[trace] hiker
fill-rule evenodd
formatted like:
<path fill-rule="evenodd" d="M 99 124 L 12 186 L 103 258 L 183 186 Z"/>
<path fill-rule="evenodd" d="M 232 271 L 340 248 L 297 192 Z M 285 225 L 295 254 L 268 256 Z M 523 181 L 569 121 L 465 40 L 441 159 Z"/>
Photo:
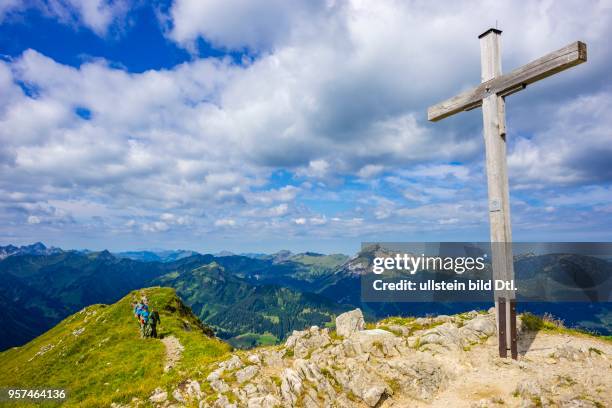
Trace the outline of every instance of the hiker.
<path fill-rule="evenodd" d="M 139 324 L 141 335 L 142 337 L 143 332 L 141 319 L 140 315 L 142 310 L 142 306 L 143 306 L 141 302 L 133 302 L 132 305 L 134 315 L 137 320 Z"/>
<path fill-rule="evenodd" d="M 148 326 L 150 316 L 147 299 L 143 298 L 138 316 L 139 316 L 140 325 L 141 331 L 141 338 L 148 337 L 149 331 L 149 324 Z"/>
<path fill-rule="evenodd" d="M 158 334 L 157 333 L 157 325 L 161 322 L 159 314 L 157 310 L 153 310 L 150 315 L 149 320 L 149 328 L 148 332 L 149 336 L 153 338 L 157 338 Z"/>
<path fill-rule="evenodd" d="M 139 320 L 139 314 L 141 306 L 140 302 L 132 302 L 132 304 L 131 304 L 134 315 L 137 320 Z"/>

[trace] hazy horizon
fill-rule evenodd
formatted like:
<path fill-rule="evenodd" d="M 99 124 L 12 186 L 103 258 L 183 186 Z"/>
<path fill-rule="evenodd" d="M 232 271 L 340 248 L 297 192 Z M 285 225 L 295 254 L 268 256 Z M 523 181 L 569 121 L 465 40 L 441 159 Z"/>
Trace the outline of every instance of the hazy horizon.
<path fill-rule="evenodd" d="M 288 248 L 281 248 L 273 250 L 263 251 L 258 250 L 248 251 L 236 251 L 226 248 L 218 250 L 204 249 L 197 249 L 185 247 L 177 247 L 173 248 L 167 247 L 136 247 L 127 249 L 118 247 L 115 250 L 108 247 L 66 247 L 59 245 L 53 245 L 43 241 L 33 241 L 17 244 L 4 242 L 0 243 L 0 247 L 5 247 L 11 245 L 18 247 L 33 245 L 39 243 L 43 244 L 47 248 L 58 248 L 65 251 L 85 251 L 100 252 L 106 250 L 112 253 L 134 252 L 147 251 L 153 252 L 170 251 L 191 251 L 203 254 L 216 254 L 224 252 L 230 252 L 236 255 L 247 254 L 255 254 L 259 253 L 268 255 L 287 250 L 295 254 L 300 253 L 312 252 L 325 255 L 340 254 L 350 256 L 358 252 L 359 248 L 351 253 L 343 252 L 323 252 L 310 249 Z"/>

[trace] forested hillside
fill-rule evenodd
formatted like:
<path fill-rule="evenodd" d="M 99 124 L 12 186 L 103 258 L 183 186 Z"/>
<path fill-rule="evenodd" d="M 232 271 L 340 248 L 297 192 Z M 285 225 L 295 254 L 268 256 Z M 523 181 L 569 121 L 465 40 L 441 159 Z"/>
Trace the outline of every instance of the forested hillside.
<path fill-rule="evenodd" d="M 312 283 L 323 275 L 332 273 L 343 256 L 304 255 L 305 263 L 300 263 L 301 255 L 294 261 L 270 256 L 260 259 L 237 255 L 219 256 L 196 254 L 184 256 L 188 251 L 177 253 L 165 253 L 166 261 L 134 260 L 129 257 L 113 255 L 109 252 L 66 251 L 56 248 L 49 250 L 41 244 L 24 247 L 3 247 L 3 253 L 10 254 L 0 261 L 0 302 L 3 312 L 0 318 L 1 331 L 0 349 L 22 344 L 52 327 L 65 317 L 90 304 L 115 302 L 131 290 L 160 283 L 176 287 L 187 302 L 203 320 L 215 326 L 221 336 L 229 338 L 238 336 L 235 345 L 250 346 L 264 342 L 273 343 L 283 338 L 294 329 L 300 329 L 310 324 L 325 324 L 344 308 L 333 300 L 308 292 L 305 287 L 318 285 Z"/>
<path fill-rule="evenodd" d="M 215 262 L 193 269 L 180 272 L 176 271 L 157 279 L 152 283 L 175 288 L 177 292 L 202 320 L 216 329 L 219 336 L 228 339 L 236 337 L 238 341 L 247 334 L 265 334 L 269 342 L 272 335 L 275 341 L 282 339 L 294 330 L 314 325 L 324 326 L 333 320 L 336 315 L 348 309 L 322 296 L 273 285 L 254 285 L 226 271 L 224 267 Z M 256 339 L 252 345 L 259 343 Z"/>

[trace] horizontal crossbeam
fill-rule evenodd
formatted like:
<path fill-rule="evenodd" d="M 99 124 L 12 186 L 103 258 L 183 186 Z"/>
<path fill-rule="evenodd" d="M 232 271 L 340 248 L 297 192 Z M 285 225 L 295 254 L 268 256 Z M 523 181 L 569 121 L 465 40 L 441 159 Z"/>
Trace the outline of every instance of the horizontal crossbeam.
<path fill-rule="evenodd" d="M 507 74 L 489 80 L 470 90 L 428 108 L 428 121 L 438 121 L 459 112 L 473 109 L 481 105 L 484 98 L 492 94 L 497 94 L 501 96 L 505 96 L 523 89 L 530 84 L 564 70 L 587 61 L 587 49 L 585 43 L 578 41 L 529 63 Z"/>

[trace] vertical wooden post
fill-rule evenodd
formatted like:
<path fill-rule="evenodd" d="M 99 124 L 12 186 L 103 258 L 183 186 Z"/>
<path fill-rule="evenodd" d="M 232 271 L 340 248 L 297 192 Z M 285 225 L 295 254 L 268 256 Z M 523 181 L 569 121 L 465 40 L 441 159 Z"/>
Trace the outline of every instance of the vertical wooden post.
<path fill-rule="evenodd" d="M 488 189 L 490 228 L 490 236 L 492 252 L 493 279 L 509 281 L 514 279 L 513 260 L 511 244 L 512 240 L 510 220 L 509 193 L 506 158 L 506 149 L 505 102 L 503 97 L 498 96 L 494 91 L 484 98 L 482 103 Z M 490 29 L 479 36 L 481 51 L 481 81 L 484 82 L 502 75 L 501 62 L 501 31 L 496 29 Z M 513 344 L 510 337 L 511 329 L 511 308 L 508 302 L 515 297 L 514 291 L 495 291 L 494 295 L 500 345 L 509 346 Z M 499 303 L 500 298 L 505 299 L 503 307 Z M 502 342 L 502 335 L 506 336 Z M 503 318 L 500 313 L 504 314 Z"/>

